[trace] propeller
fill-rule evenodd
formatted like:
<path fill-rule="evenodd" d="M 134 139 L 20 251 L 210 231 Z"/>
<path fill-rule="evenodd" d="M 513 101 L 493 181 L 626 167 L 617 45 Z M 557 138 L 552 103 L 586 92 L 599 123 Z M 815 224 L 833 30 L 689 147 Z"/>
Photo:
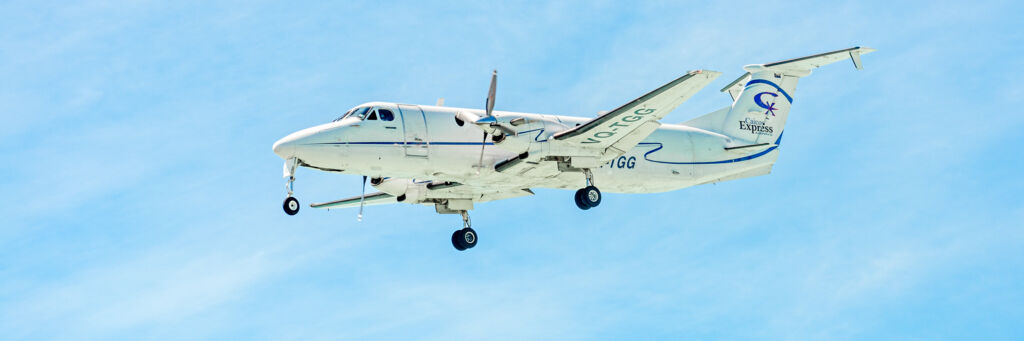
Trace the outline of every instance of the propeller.
<path fill-rule="evenodd" d="M 368 177 L 364 175 L 362 179 L 362 191 L 360 199 L 360 208 L 359 213 L 357 217 L 357 221 L 362 221 L 364 204 L 365 198 L 365 186 L 367 178 Z"/>
<path fill-rule="evenodd" d="M 485 116 L 474 121 L 475 124 L 488 124 L 492 126 L 496 126 L 497 120 L 492 115 L 494 106 L 496 90 L 497 71 L 493 70 L 492 76 L 485 106 Z M 484 151 L 488 133 L 485 130 L 483 137 L 478 165 L 477 173 L 479 173 L 483 166 L 483 161 Z"/>

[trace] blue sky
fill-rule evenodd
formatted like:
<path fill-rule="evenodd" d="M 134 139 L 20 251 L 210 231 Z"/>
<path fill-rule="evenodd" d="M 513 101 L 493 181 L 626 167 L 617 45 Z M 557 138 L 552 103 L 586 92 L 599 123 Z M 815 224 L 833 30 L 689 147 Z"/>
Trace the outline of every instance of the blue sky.
<path fill-rule="evenodd" d="M 291 4 L 270 2 L 30 2 L 0 2 L 0 151 L 7 161 L 0 168 L 0 217 L 0 328 L 7 339 L 1004 339 L 1024 338 L 1024 241 L 1021 166 L 1023 87 L 1016 72 L 1024 68 L 1024 38 L 1018 22 L 1024 6 L 1010 2 L 893 3 L 737 2 L 706 4 L 581 2 L 552 4 L 406 3 Z M 448 238 L 461 220 L 418 206 L 374 206 L 358 224 L 355 210 L 321 211 L 305 208 L 294 218 L 282 214 L 281 162 L 269 146 L 287 133 L 329 120 L 353 105 L 373 100 L 432 104 L 440 96 L 451 106 L 481 107 L 491 68 L 499 69 L 498 109 L 589 116 L 619 105 L 694 68 L 716 69 L 725 75 L 667 117 L 665 122 L 681 122 L 729 103 L 717 90 L 742 72 L 744 66 L 858 45 L 876 47 L 860 72 L 840 62 L 800 81 L 779 161 L 770 176 L 647 195 L 607 194 L 600 208 L 584 212 L 575 208 L 569 191 L 537 190 L 537 196 L 478 205 L 472 216 L 481 244 L 470 252 L 454 252 Z M 296 195 L 306 204 L 358 194 L 360 178 L 299 170 Z"/>

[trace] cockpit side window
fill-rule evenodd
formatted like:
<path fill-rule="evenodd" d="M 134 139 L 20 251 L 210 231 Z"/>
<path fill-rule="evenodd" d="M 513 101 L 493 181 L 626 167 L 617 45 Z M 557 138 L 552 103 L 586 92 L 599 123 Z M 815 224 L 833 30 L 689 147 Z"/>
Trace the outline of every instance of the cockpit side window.
<path fill-rule="evenodd" d="M 377 120 L 377 111 L 371 111 L 367 117 L 366 119 L 369 120 Z"/>
<path fill-rule="evenodd" d="M 392 112 L 390 110 L 381 108 L 377 110 L 381 120 L 384 121 L 390 121 L 394 120 L 394 116 Z"/>
<path fill-rule="evenodd" d="M 362 120 L 365 116 L 367 112 L 370 108 L 368 107 L 361 107 L 363 108 L 358 108 L 353 111 L 351 115 L 351 116 L 356 117 Z"/>
<path fill-rule="evenodd" d="M 363 119 L 366 113 L 371 107 L 361 107 L 355 108 L 350 110 L 341 116 L 331 122 L 336 122 L 344 119 L 351 116 L 358 117 L 359 119 Z"/>
<path fill-rule="evenodd" d="M 336 122 L 341 120 L 351 114 L 354 109 L 350 109 L 350 110 L 340 116 L 332 121 L 332 122 Z"/>

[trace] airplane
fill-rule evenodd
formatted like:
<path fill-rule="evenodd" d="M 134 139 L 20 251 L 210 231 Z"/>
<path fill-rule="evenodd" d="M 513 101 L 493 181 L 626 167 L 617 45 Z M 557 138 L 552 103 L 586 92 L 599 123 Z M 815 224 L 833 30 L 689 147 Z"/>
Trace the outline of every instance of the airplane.
<path fill-rule="evenodd" d="M 288 192 L 282 208 L 289 215 L 295 215 L 301 207 L 292 190 L 298 166 L 321 171 L 363 176 L 363 194 L 354 197 L 309 205 L 314 208 L 329 209 L 359 206 L 358 220 L 362 220 L 363 206 L 400 203 L 432 205 L 439 214 L 461 214 L 464 226 L 452 234 L 451 243 L 459 252 L 475 247 L 479 239 L 467 213 L 478 203 L 533 195 L 531 188 L 576 189 L 574 199 L 577 208 L 587 210 L 600 206 L 603 192 L 624 193 L 652 193 L 769 174 L 778 156 L 778 150 L 798 79 L 809 75 L 818 67 L 850 58 L 856 69 L 863 69 L 860 56 L 876 50 L 865 47 L 855 47 L 771 63 L 744 66 L 745 73 L 720 90 L 732 97 L 732 104 L 677 125 L 659 121 L 722 73 L 705 70 L 691 71 L 642 96 L 594 118 L 500 111 L 495 110 L 497 71 L 493 72 L 484 109 L 444 107 L 442 98 L 434 106 L 383 102 L 361 103 L 330 122 L 293 132 L 272 145 L 273 152 L 285 160 L 283 174 Z M 366 178 L 378 192 L 366 194 Z"/>

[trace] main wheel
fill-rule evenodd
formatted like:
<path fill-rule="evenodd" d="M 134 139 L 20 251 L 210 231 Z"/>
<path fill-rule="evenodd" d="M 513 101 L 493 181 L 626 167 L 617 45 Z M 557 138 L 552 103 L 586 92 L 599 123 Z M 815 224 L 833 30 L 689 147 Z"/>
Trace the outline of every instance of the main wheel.
<path fill-rule="evenodd" d="M 458 251 L 463 251 L 467 249 L 460 243 L 460 234 L 461 230 L 457 230 L 452 233 L 451 241 L 453 245 Z"/>
<path fill-rule="evenodd" d="M 596 187 L 592 186 L 587 186 L 581 190 L 580 198 L 582 202 L 586 204 L 590 207 L 597 207 L 601 202 L 602 196 L 600 192 Z"/>
<path fill-rule="evenodd" d="M 298 213 L 300 207 L 299 203 L 297 199 L 293 197 L 289 197 L 285 199 L 283 204 L 283 208 L 286 214 L 290 215 L 294 215 Z"/>
<path fill-rule="evenodd" d="M 475 231 L 471 228 L 466 228 L 455 231 L 452 237 L 453 246 L 458 250 L 461 251 L 474 247 L 477 243 L 478 239 Z"/>
<path fill-rule="evenodd" d="M 587 210 L 591 208 L 587 203 L 583 201 L 583 189 L 578 189 L 575 193 L 574 197 L 576 205 L 582 210 Z"/>

